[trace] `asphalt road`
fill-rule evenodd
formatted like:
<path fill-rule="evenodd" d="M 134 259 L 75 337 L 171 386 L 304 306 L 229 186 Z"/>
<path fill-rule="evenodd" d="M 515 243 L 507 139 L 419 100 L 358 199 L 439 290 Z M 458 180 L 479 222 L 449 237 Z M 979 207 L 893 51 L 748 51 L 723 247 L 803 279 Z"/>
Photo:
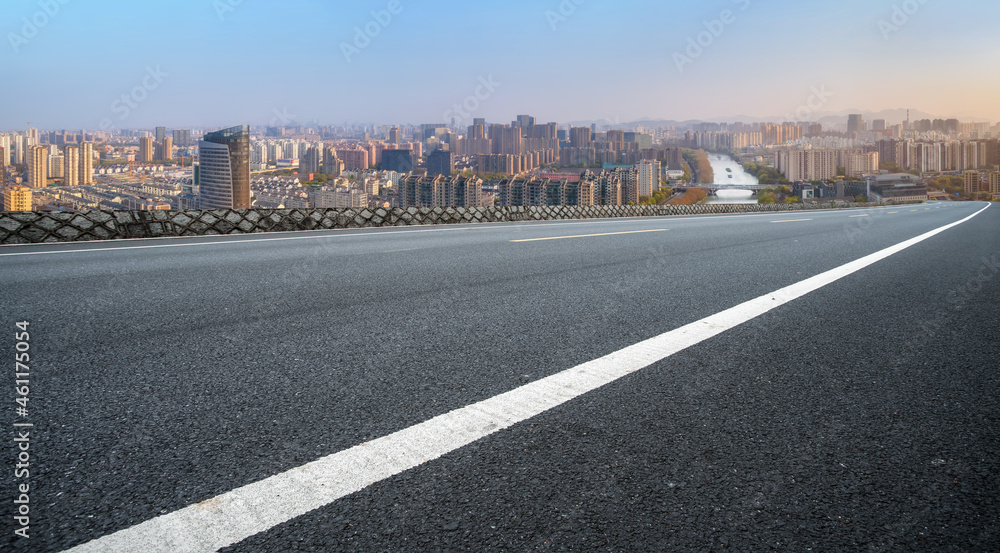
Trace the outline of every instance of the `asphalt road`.
<path fill-rule="evenodd" d="M 432 227 L 0 248 L 0 299 L 12 356 L 16 321 L 30 321 L 32 366 L 29 417 L 16 417 L 13 370 L 4 372 L 3 498 L 15 497 L 13 422 L 31 421 L 31 539 L 15 538 L 12 500 L 2 501 L 0 550 L 61 552 L 575 367 L 968 217 L 987 204 L 956 203 L 830 212 Z M 993 207 L 955 227 L 615 382 L 228 547 L 230 551 L 998 551 L 1000 539 L 1000 208 Z"/>

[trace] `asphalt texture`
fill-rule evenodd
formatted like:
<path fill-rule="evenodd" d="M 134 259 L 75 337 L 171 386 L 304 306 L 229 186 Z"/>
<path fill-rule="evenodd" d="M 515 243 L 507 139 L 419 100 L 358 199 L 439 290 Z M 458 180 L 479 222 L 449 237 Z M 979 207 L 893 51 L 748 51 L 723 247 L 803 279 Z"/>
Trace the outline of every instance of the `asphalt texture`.
<path fill-rule="evenodd" d="M 0 296 L 12 354 L 14 322 L 31 321 L 32 538 L 14 539 L 11 502 L 3 501 L 1 550 L 61 551 L 490 397 L 663 333 L 969 216 L 987 204 L 957 203 L 831 212 L 456 226 L 0 248 Z M 1000 551 L 1000 210 L 995 205 L 970 221 L 641 371 L 501 432 L 224 549 L 228 552 L 299 551 Z M 662 229 L 657 232 L 526 242 L 516 240 Z M 8 426 L 3 466 L 14 466 L 13 431 Z M 14 496 L 12 470 L 3 469 L 3 498 Z M 13 421 L 13 375 L 7 374 L 8 416 Z"/>

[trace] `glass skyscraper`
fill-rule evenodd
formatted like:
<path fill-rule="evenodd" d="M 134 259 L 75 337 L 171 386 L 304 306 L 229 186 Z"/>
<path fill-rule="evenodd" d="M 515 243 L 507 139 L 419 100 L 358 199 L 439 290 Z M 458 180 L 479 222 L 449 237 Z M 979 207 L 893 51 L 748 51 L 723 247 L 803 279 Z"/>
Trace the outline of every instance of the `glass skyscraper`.
<path fill-rule="evenodd" d="M 199 177 L 200 190 L 199 195 L 202 209 L 249 209 L 251 205 L 250 180 L 250 133 L 249 126 L 245 125 L 226 129 L 205 135 L 199 145 L 200 172 Z"/>

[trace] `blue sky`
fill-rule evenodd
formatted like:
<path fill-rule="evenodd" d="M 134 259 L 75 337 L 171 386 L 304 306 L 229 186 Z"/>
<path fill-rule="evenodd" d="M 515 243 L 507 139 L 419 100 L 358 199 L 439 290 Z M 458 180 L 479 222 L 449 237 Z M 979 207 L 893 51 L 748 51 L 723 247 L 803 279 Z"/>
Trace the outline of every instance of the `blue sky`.
<path fill-rule="evenodd" d="M 556 122 L 596 119 L 626 122 L 644 117 L 674 119 L 784 116 L 810 104 L 823 112 L 909 108 L 944 116 L 976 116 L 1000 121 L 1000 37 L 994 27 L 1000 16 L 998 1 L 845 0 L 834 2 L 775 0 L 716 0 L 695 2 L 572 0 L 481 2 L 389 0 L 174 0 L 166 3 L 105 0 L 6 0 L 2 22 L 5 44 L 0 47 L 0 71 L 8 78 L 0 94 L 0 129 L 24 128 L 28 120 L 40 128 L 134 128 L 264 124 L 290 118 L 302 123 L 437 123 L 453 116 L 456 103 L 472 107 L 466 115 L 505 123 L 521 112 Z M 821 102 L 812 97 L 816 89 L 829 92 Z"/>

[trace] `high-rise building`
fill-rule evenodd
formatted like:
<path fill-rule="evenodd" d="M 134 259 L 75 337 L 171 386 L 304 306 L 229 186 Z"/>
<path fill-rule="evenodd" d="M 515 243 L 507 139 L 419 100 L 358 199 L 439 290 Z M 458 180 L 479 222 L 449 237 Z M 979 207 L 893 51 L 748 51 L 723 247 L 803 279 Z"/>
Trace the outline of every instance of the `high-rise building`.
<path fill-rule="evenodd" d="M 29 149 L 28 156 L 28 186 L 31 188 L 44 188 L 47 184 L 48 177 L 49 159 L 48 148 L 40 146 L 34 146 Z"/>
<path fill-rule="evenodd" d="M 587 148 L 591 147 L 592 137 L 591 129 L 584 127 L 575 127 L 570 129 L 570 140 L 572 148 Z"/>
<path fill-rule="evenodd" d="M 848 117 L 848 134 L 851 135 L 864 131 L 864 122 L 862 114 L 850 114 Z"/>
<path fill-rule="evenodd" d="M 384 150 L 382 153 L 382 162 L 381 166 L 382 170 L 404 174 L 414 171 L 414 160 L 411 149 L 401 150 Z"/>
<path fill-rule="evenodd" d="M 187 148 L 191 146 L 191 131 L 188 129 L 176 129 L 172 131 L 174 145 L 180 148 Z"/>
<path fill-rule="evenodd" d="M 981 185 L 981 179 L 980 172 L 976 170 L 968 170 L 963 173 L 964 181 L 964 191 L 970 195 L 983 191 Z"/>
<path fill-rule="evenodd" d="M 156 152 L 155 161 L 169 161 L 173 159 L 173 139 L 170 137 L 165 137 L 164 139 L 156 143 Z"/>
<path fill-rule="evenodd" d="M 162 143 L 166 136 L 166 127 L 155 127 L 155 142 Z"/>
<path fill-rule="evenodd" d="M 468 129 L 468 139 L 486 139 L 486 129 L 484 125 L 471 125 Z"/>
<path fill-rule="evenodd" d="M 321 172 L 320 171 L 320 150 L 315 147 L 308 147 L 300 157 L 299 168 L 299 175 L 302 176 Z"/>
<path fill-rule="evenodd" d="M 0 188 L 2 188 L 6 185 L 7 175 L 6 171 L 8 162 L 7 148 L 0 146 Z"/>
<path fill-rule="evenodd" d="M 336 150 L 330 146 L 324 146 L 323 150 L 322 173 L 331 176 L 340 177 L 344 169 L 344 163 L 337 157 Z"/>
<path fill-rule="evenodd" d="M 454 162 L 452 154 L 450 151 L 437 150 L 429 155 L 427 159 L 427 163 L 428 175 L 437 175 L 450 176 L 454 169 Z"/>
<path fill-rule="evenodd" d="M 994 195 L 1000 195 L 1000 171 L 994 171 L 990 173 L 989 181 L 990 183 L 990 193 Z"/>
<path fill-rule="evenodd" d="M 875 119 L 872 123 L 872 130 L 877 131 L 883 131 L 887 130 L 886 119 Z"/>
<path fill-rule="evenodd" d="M 32 189 L 25 186 L 12 186 L 4 189 L 4 211 L 32 211 Z"/>
<path fill-rule="evenodd" d="M 79 167 L 80 163 L 79 154 L 79 148 L 76 146 L 66 146 L 64 150 L 64 156 L 63 186 L 75 186 L 80 184 L 80 174 Z"/>
<path fill-rule="evenodd" d="M 154 141 L 152 137 L 141 137 L 139 141 L 139 162 L 148 163 L 154 161 Z"/>
<path fill-rule="evenodd" d="M 388 143 L 397 145 L 401 144 L 401 131 L 399 127 L 393 127 L 389 129 L 388 138 Z"/>
<path fill-rule="evenodd" d="M 645 160 L 637 165 L 638 173 L 638 192 L 639 196 L 650 196 L 660 189 L 660 183 L 661 165 L 659 161 L 651 160 Z"/>
<path fill-rule="evenodd" d="M 846 154 L 846 163 L 843 164 L 847 173 L 845 176 L 852 177 L 858 177 L 879 173 L 879 165 L 880 158 L 878 152 L 869 152 L 865 153 L 857 152 Z"/>
<path fill-rule="evenodd" d="M 64 157 L 60 151 L 53 154 L 50 150 L 48 177 L 50 179 L 62 179 L 64 176 L 64 164 L 65 162 Z"/>
<path fill-rule="evenodd" d="M 338 151 L 338 155 L 344 163 L 345 169 L 349 171 L 359 171 L 369 169 L 371 161 L 369 151 L 365 149 L 342 149 Z M 385 159 L 386 150 L 383 154 L 383 164 Z"/>
<path fill-rule="evenodd" d="M 199 158 L 200 164 L 199 179 L 201 208 L 206 209 L 249 209 L 251 205 L 250 180 L 250 130 L 248 125 L 242 125 L 206 134 L 199 143 Z"/>
<path fill-rule="evenodd" d="M 94 183 L 93 176 L 93 142 L 85 141 L 80 143 L 79 160 L 79 185 L 89 185 Z"/>
<path fill-rule="evenodd" d="M 520 127 L 511 127 L 504 125 L 498 125 L 494 124 L 489 127 L 489 137 L 492 141 L 493 154 L 505 154 L 518 156 L 523 154 L 523 139 Z"/>

